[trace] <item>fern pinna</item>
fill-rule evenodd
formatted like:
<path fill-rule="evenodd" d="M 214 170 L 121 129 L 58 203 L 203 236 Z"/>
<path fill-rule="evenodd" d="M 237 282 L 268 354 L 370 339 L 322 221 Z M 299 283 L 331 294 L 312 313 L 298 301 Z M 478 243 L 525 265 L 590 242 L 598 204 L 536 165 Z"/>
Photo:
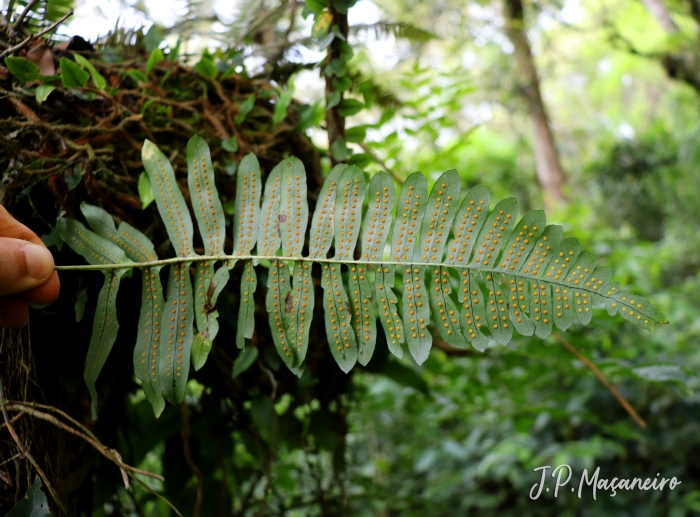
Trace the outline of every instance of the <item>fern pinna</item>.
<path fill-rule="evenodd" d="M 428 357 L 432 343 L 432 326 L 446 343 L 462 349 L 470 344 L 482 352 L 490 340 L 506 345 L 514 332 L 547 338 L 554 325 L 565 331 L 576 321 L 584 325 L 590 322 L 594 305 L 604 302 L 610 315 L 617 313 L 642 328 L 653 329 L 654 323 L 665 322 L 665 316 L 645 299 L 619 289 L 608 266 L 597 267 L 595 255 L 583 253 L 576 238 L 564 238 L 561 226 L 546 224 L 544 212 L 535 209 L 517 220 L 518 203 L 514 197 L 499 201 L 491 211 L 489 190 L 479 185 L 460 197 L 460 177 L 454 169 L 443 173 L 428 194 L 426 178 L 418 172 L 408 176 L 397 199 L 393 182 L 385 172 L 373 175 L 367 188 L 364 172 L 355 166 L 339 165 L 332 169 L 321 190 L 310 223 L 304 165 L 292 156 L 270 170 L 264 188 L 258 160 L 251 152 L 238 166 L 233 232 L 233 254 L 225 254 L 225 220 L 207 144 L 197 135 L 187 145 L 188 183 L 192 205 L 206 255 L 194 253 L 192 219 L 169 162 L 153 142 L 145 141 L 142 155 L 159 211 L 177 257 L 159 261 L 152 242 L 142 233 L 123 221 L 117 228 L 110 214 L 100 208 L 85 204 L 80 207 L 92 231 L 74 219 L 62 218 L 57 223 L 57 233 L 72 249 L 85 257 L 91 266 L 65 266 L 58 269 L 102 269 L 106 280 L 99 295 L 84 376 L 92 397 L 93 418 L 97 396 L 95 383 L 116 338 L 118 327 L 115 303 L 121 277 L 130 267 L 142 270 L 142 302 L 134 360 L 135 373 L 158 416 L 167 402 L 182 402 L 190 367 L 202 368 L 218 331 L 216 301 L 237 261 L 243 261 L 236 343 L 241 349 L 253 335 L 258 263 L 268 268 L 266 305 L 274 343 L 283 362 L 297 375 L 302 375 L 315 299 L 311 271 L 314 262 L 320 265 L 326 331 L 331 352 L 343 372 L 371 360 L 377 339 L 376 320 L 382 325 L 390 352 L 402 358 L 405 344 L 419 365 Z M 161 284 L 160 269 L 169 265 L 166 293 Z M 403 283 L 399 302 L 397 279 Z M 301 254 L 308 241 L 308 254 Z"/>

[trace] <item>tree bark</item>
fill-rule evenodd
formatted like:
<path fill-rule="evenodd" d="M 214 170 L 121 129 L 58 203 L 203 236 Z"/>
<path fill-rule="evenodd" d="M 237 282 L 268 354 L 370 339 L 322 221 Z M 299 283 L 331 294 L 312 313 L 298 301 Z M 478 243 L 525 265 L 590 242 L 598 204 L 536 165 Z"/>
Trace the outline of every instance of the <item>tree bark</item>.
<path fill-rule="evenodd" d="M 561 190 L 565 180 L 546 110 L 541 94 L 539 80 L 524 22 L 524 10 L 522 0 L 504 0 L 504 16 L 506 24 L 506 33 L 514 47 L 514 52 L 520 89 L 527 103 L 534 134 L 534 149 L 538 181 L 543 191 L 546 208 L 550 209 L 557 204 L 567 201 Z"/>
<path fill-rule="evenodd" d="M 339 114 L 337 104 L 335 107 L 326 109 L 326 122 L 329 145 L 329 154 L 331 162 L 331 166 L 335 166 L 338 162 L 333 156 L 331 150 L 334 143 L 340 139 L 345 139 L 345 118 Z M 328 1 L 328 8 L 333 17 L 333 25 L 338 27 L 340 34 L 347 40 L 349 29 L 347 14 L 343 14 L 334 9 L 332 0 Z M 332 60 L 340 58 L 340 52 L 332 43 L 328 48 L 326 60 L 326 66 L 330 65 Z M 326 103 L 335 89 L 332 82 L 335 77 L 326 75 L 325 78 L 325 83 Z"/>
<path fill-rule="evenodd" d="M 668 10 L 662 0 L 640 0 L 647 10 L 657 21 L 664 31 L 670 34 L 677 32 L 677 27 L 670 15 Z M 691 11 L 692 9 L 692 1 L 691 3 Z"/>

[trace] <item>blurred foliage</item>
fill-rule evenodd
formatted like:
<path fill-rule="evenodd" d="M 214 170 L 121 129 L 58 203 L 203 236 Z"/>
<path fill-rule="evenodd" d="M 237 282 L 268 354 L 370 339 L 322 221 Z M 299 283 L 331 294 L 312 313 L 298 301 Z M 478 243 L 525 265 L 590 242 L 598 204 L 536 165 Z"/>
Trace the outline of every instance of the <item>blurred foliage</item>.
<path fill-rule="evenodd" d="M 596 318 L 589 328 L 574 327 L 564 338 L 596 364 L 649 425 L 640 429 L 596 377 L 554 339 L 516 338 L 506 347 L 492 345 L 482 354 L 457 355 L 436 349 L 422 367 L 392 358 L 380 339 L 371 364 L 347 378 L 323 356 L 327 344 L 319 342 L 314 371 L 299 380 L 285 373 L 265 335 L 259 337 L 259 356 L 231 380 L 233 363 L 244 364 L 232 340 L 237 294 L 222 293 L 222 332 L 212 356 L 219 359 L 193 377 L 187 395 L 192 459 L 203 475 L 202 515 L 375 516 L 468 515 L 692 516 L 700 514 L 700 434 L 699 430 L 700 304 L 700 156 L 697 91 L 669 78 L 659 56 L 665 52 L 699 52 L 689 1 L 667 1 L 681 34 L 666 35 L 638 0 L 526 3 L 527 20 L 547 103 L 568 178 L 570 204 L 552 217 L 612 266 L 625 288 L 650 297 L 668 316 L 672 324 L 649 335 L 618 319 Z M 353 54 L 338 90 L 364 106 L 346 120 L 349 161 L 372 170 L 390 170 L 398 179 L 420 169 L 432 182 L 444 169 L 457 168 L 466 187 L 485 182 L 497 199 L 515 194 L 527 209 L 541 207 L 530 143 L 530 126 L 513 88 L 513 62 L 497 4 L 489 1 L 412 0 L 361 1 L 349 12 L 379 12 L 377 20 L 363 20 L 347 37 Z M 266 170 L 277 156 L 302 153 L 320 174 L 328 167 L 323 78 L 318 78 L 329 36 L 312 38 L 313 25 L 327 5 L 323 0 L 304 2 L 242 2 L 232 22 L 218 15 L 213 2 L 188 2 L 188 11 L 174 27 L 114 30 L 98 47 L 99 67 L 123 109 L 113 123 L 135 116 L 134 131 L 156 131 L 158 144 L 175 153 L 182 135 L 197 131 L 210 135 L 220 185 L 227 182 L 246 150 L 269 152 Z M 148 229 L 153 207 L 142 210 L 137 186 L 141 170 L 129 141 L 88 142 L 93 150 L 105 149 L 121 159 L 96 167 L 78 133 L 3 128 L 1 167 L 15 194 L 10 200 L 24 220 L 50 241 L 50 226 L 59 211 L 87 199 Z M 198 481 L 183 457 L 182 414 L 171 406 L 157 421 L 130 373 L 132 335 L 125 335 L 108 363 L 100 418 L 92 430 L 128 463 L 166 477 L 146 482 L 189 516 L 194 506 Z M 39 427 L 56 444 L 51 475 L 65 479 L 60 491 L 81 515 L 173 515 L 163 502 L 138 484 L 125 490 L 118 469 L 83 444 Z M 81 378 L 84 350 L 58 349 L 42 321 L 61 320 L 76 343 L 86 343 L 90 326 L 73 324 L 76 304 L 85 294 L 93 301 L 98 287 L 64 275 L 61 303 L 33 315 L 32 336 L 37 379 L 51 379 L 51 389 L 37 394 L 85 419 L 88 413 Z M 602 478 L 676 477 L 683 483 L 674 490 L 600 493 L 595 501 L 587 487 L 581 500 L 570 491 L 532 501 L 528 494 L 540 476 L 533 468 L 566 463 L 575 469 L 570 485 L 577 488 L 582 470 L 600 468 Z M 105 117 L 103 101 L 78 90 L 50 92 L 40 106 L 32 85 L 14 91 L 23 104 L 52 123 L 92 124 Z M 2 121 L 28 116 L 3 96 Z M 209 37 L 220 45 L 202 53 L 192 50 L 194 37 Z M 20 372 L 20 363 L 4 356 L 3 366 Z M 39 154 L 46 148 L 54 152 L 52 164 Z M 137 315 L 135 307 L 119 307 L 120 314 Z M 85 321 L 92 317 L 90 304 L 83 303 Z M 64 249 L 57 259 L 74 262 Z M 181 105 L 201 101 L 190 111 Z"/>

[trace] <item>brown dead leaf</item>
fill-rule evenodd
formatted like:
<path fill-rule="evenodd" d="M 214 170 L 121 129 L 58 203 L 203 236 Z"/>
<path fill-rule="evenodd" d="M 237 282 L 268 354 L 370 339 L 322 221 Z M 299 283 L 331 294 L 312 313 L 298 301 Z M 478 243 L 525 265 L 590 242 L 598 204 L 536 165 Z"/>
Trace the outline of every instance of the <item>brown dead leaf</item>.
<path fill-rule="evenodd" d="M 56 72 L 52 50 L 47 46 L 42 44 L 36 46 L 27 52 L 27 58 L 38 66 L 41 74 L 47 76 L 54 75 Z"/>

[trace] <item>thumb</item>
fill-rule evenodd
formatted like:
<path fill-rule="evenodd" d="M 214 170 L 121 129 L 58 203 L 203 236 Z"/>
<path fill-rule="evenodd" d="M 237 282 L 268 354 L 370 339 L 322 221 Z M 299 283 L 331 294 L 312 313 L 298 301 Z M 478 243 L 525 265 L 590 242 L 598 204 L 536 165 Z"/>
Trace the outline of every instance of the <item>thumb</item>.
<path fill-rule="evenodd" d="M 54 271 L 54 262 L 52 254 L 47 248 L 24 240 L 0 237 L 0 296 L 4 296 L 22 292 L 44 284 L 50 278 Z"/>

